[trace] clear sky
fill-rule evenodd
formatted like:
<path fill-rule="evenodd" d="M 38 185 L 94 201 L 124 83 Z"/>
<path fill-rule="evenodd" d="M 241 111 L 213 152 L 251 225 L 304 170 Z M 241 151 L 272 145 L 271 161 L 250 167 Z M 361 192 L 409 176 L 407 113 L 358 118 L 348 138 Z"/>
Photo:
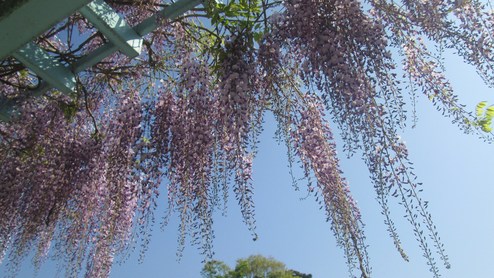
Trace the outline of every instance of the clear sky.
<path fill-rule="evenodd" d="M 494 277 L 492 262 L 494 255 L 494 201 L 494 145 L 490 145 L 472 135 L 465 135 L 438 112 L 433 107 L 425 97 L 421 97 L 417 105 L 418 124 L 415 129 L 407 128 L 402 135 L 407 144 L 419 180 L 424 183 L 422 197 L 430 202 L 429 207 L 452 264 L 449 270 L 441 268 L 442 276 L 450 278 L 483 277 Z M 254 164 L 254 177 L 256 213 L 259 239 L 254 242 L 242 220 L 235 199 L 230 200 L 227 218 L 219 215 L 215 218 L 215 258 L 233 266 L 236 259 L 254 254 L 270 255 L 283 262 L 290 268 L 306 273 L 311 273 L 316 278 L 343 278 L 348 276 L 342 250 L 337 247 L 324 213 L 320 210 L 313 197 L 300 200 L 307 195 L 304 190 L 297 192 L 293 189 L 288 171 L 285 147 L 275 143 L 273 118 L 269 114 L 266 119 L 266 128 L 261 137 L 260 150 Z M 396 204 L 392 210 L 404 247 L 410 258 L 408 263 L 402 260 L 387 233 L 367 170 L 359 156 L 348 159 L 340 152 L 342 168 L 362 211 L 372 269 L 372 277 L 383 278 L 411 278 L 432 277 L 412 232 L 411 226 L 403 218 L 404 210 Z M 170 277 L 199 278 L 203 258 L 195 247 L 187 246 L 179 263 L 176 256 L 178 231 L 177 219 L 173 218 L 169 225 L 161 232 L 159 223 L 155 226 L 151 243 L 143 263 L 137 263 L 138 252 L 134 252 L 126 262 L 113 268 L 111 277 L 117 278 L 144 277 Z M 494 103 L 494 91 L 483 86 L 471 67 L 462 64 L 448 56 L 448 73 L 462 102 L 472 111 L 478 101 L 485 100 Z M 42 267 L 37 277 L 55 277 L 56 269 L 55 263 L 49 262 Z M 18 277 L 34 277 L 33 271 L 28 259 Z M 5 270 L 1 266 L 0 276 Z"/>

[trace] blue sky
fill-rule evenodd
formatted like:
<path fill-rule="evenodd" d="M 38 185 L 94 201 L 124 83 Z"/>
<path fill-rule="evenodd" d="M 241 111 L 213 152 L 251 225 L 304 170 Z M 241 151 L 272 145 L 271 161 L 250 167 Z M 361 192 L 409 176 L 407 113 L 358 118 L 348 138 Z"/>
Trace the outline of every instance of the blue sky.
<path fill-rule="evenodd" d="M 491 199 L 494 194 L 493 180 L 494 146 L 486 143 L 472 135 L 465 135 L 446 118 L 441 116 L 425 97 L 421 97 L 417 105 L 419 120 L 416 129 L 407 128 L 402 136 L 410 150 L 410 157 L 415 165 L 415 172 L 424 184 L 423 198 L 430 201 L 429 206 L 452 264 L 452 269 L 442 269 L 443 277 L 459 278 L 470 277 L 494 277 L 494 271 L 491 266 L 494 255 L 494 221 L 492 217 L 494 205 Z M 268 116 L 266 128 L 261 138 L 260 150 L 254 164 L 255 199 L 259 239 L 254 242 L 242 221 L 236 202 L 231 199 L 227 217 L 218 216 L 215 220 L 215 258 L 233 266 L 236 259 L 254 254 L 272 256 L 283 262 L 289 267 L 319 277 L 348 277 L 342 251 L 337 247 L 325 215 L 312 197 L 300 201 L 307 194 L 303 191 L 297 192 L 293 189 L 287 167 L 286 150 L 273 139 L 274 127 L 272 116 Z M 410 258 L 410 262 L 404 262 L 395 250 L 386 230 L 365 165 L 357 156 L 347 160 L 343 154 L 341 158 L 342 167 L 361 209 L 366 227 L 373 277 L 384 278 L 400 277 L 405 278 L 432 277 L 408 223 L 403 219 L 404 211 L 400 206 L 394 205 L 393 212 L 405 249 Z M 201 262 L 202 258 L 194 247 L 187 247 L 181 262 L 176 262 L 176 251 L 177 223 L 172 221 L 164 232 L 156 232 L 143 265 L 130 262 L 113 269 L 112 277 L 200 277 Z M 494 92 L 483 86 L 471 67 L 464 65 L 455 59 L 448 57 L 449 76 L 462 100 L 472 111 L 479 101 L 487 100 L 494 104 Z"/>
<path fill-rule="evenodd" d="M 493 184 L 494 146 L 486 143 L 472 135 L 465 135 L 438 112 L 433 107 L 425 97 L 420 97 L 417 104 L 418 124 L 415 129 L 408 128 L 401 134 L 410 151 L 410 159 L 415 163 L 415 171 L 420 181 L 424 183 L 422 197 L 430 202 L 429 207 L 452 264 L 452 269 L 441 269 L 443 277 L 455 278 L 474 277 L 494 277 L 494 270 L 491 266 L 494 255 L 494 219 Z M 274 131 L 273 118 L 268 114 L 266 127 L 261 137 L 260 151 L 254 163 L 254 177 L 256 213 L 259 239 L 254 242 L 242 220 L 236 201 L 230 200 L 227 217 L 219 215 L 215 218 L 215 258 L 233 266 L 236 259 L 254 254 L 270 255 L 283 262 L 290 268 L 319 277 L 348 277 L 342 251 L 337 247 L 325 215 L 313 197 L 299 200 L 307 195 L 304 190 L 297 192 L 293 189 L 287 167 L 286 150 L 273 139 Z M 361 209 L 366 228 L 366 232 L 373 277 L 384 278 L 398 277 L 405 278 L 432 277 L 414 237 L 410 226 L 403 218 L 404 210 L 396 204 L 392 210 L 405 250 L 410 258 L 410 262 L 404 262 L 394 248 L 392 241 L 388 236 L 366 167 L 357 155 L 348 160 L 341 154 L 342 168 Z M 111 277 L 172 277 L 199 278 L 203 258 L 195 247 L 187 246 L 179 263 L 176 256 L 178 232 L 177 218 L 173 218 L 163 232 L 156 224 L 150 246 L 143 263 L 137 263 L 138 252 L 134 252 L 125 263 L 114 267 Z M 479 101 L 484 100 L 494 103 L 494 92 L 481 84 L 473 69 L 448 56 L 448 75 L 461 99 L 471 111 Z M 55 277 L 56 267 L 55 262 L 47 262 L 38 273 L 38 277 Z M 33 277 L 33 270 L 27 259 L 18 277 Z M 5 268 L 0 267 L 0 276 Z"/>

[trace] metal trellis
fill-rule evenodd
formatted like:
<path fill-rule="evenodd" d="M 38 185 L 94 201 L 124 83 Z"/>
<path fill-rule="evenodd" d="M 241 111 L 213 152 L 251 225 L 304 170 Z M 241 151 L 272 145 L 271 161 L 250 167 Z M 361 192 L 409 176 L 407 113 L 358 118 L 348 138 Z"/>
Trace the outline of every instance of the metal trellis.
<path fill-rule="evenodd" d="M 205 0 L 182 0 L 175 2 L 133 27 L 129 25 L 126 21 L 103 0 L 26 0 L 22 4 L 0 16 L 0 61 L 10 56 L 14 57 L 42 79 L 37 89 L 23 97 L 39 96 L 48 90 L 54 88 L 67 95 L 75 95 L 77 86 L 76 75 L 117 51 L 121 52 L 127 56 L 133 58 L 140 55 L 143 37 L 156 29 L 160 18 L 173 19 L 202 3 Z M 69 16 L 78 11 L 83 16 L 106 37 L 108 41 L 90 53 L 82 57 L 70 65 L 66 65 L 57 58 L 51 55 L 41 47 L 32 41 L 51 27 Z M 22 99 L 0 99 L 0 120 L 9 121 Z"/>

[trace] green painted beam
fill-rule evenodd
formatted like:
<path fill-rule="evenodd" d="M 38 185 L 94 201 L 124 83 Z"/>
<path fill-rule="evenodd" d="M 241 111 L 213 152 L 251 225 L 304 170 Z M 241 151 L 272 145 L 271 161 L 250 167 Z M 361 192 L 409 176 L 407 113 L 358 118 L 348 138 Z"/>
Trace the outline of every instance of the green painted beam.
<path fill-rule="evenodd" d="M 80 58 L 71 65 L 72 71 L 75 73 L 79 73 L 93 66 L 107 57 L 118 50 L 117 46 L 111 42 L 109 42 L 100 46 L 94 50 L 90 53 Z"/>
<path fill-rule="evenodd" d="M 207 0 L 181 0 L 172 4 L 134 27 L 132 32 L 125 26 L 109 36 L 111 26 L 121 26 L 122 22 L 112 22 L 116 19 L 114 15 L 107 19 L 92 10 L 87 13 L 94 13 L 94 21 L 103 19 L 99 26 L 92 22 L 110 41 L 77 61 L 68 67 L 63 64 L 32 42 L 22 47 L 26 43 L 32 40 L 52 25 L 45 26 L 43 30 L 30 32 L 29 39 L 25 36 L 11 43 L 3 44 L 3 38 L 12 39 L 18 31 L 12 23 L 15 18 L 7 25 L 2 17 L 0 21 L 0 60 L 8 56 L 12 55 L 43 79 L 38 89 L 23 97 L 24 98 L 40 96 L 51 88 L 55 88 L 71 96 L 76 90 L 76 74 L 96 64 L 116 51 L 120 50 L 127 55 L 126 51 L 133 52 L 136 48 L 131 51 L 122 49 L 124 45 L 134 45 L 128 43 L 129 37 L 131 42 L 135 33 L 141 38 L 159 27 L 159 22 L 161 18 L 172 20 Z M 0 121 L 8 121 L 16 114 L 22 99 L 14 99 L 10 100 L 0 99 Z M 89 2 L 91 0 L 29 0 L 29 2 L 42 2 L 47 3 L 50 8 L 55 9 L 54 2 L 62 3 L 63 8 L 66 2 L 76 3 Z M 36 7 L 41 8 L 42 4 L 37 6 L 32 3 L 30 7 L 34 9 L 29 12 L 31 16 L 36 17 Z M 81 5 L 69 12 L 66 8 L 67 16 L 85 5 Z M 42 7 L 42 14 L 46 14 L 46 7 Z M 26 27 L 37 23 L 29 22 Z M 95 0 L 95 4 L 102 3 L 98 0 Z M 34 29 L 41 29 L 37 24 Z M 65 17 L 63 17 L 53 23 L 54 24 Z M 42 21 L 43 25 L 48 21 Z M 19 42 L 25 40 L 24 44 Z M 19 43 L 17 47 L 12 46 Z M 57 11 L 57 15 L 62 14 Z M 113 13 L 109 10 L 108 14 Z"/>
<path fill-rule="evenodd" d="M 149 18 L 138 24 L 133 28 L 137 34 L 143 37 L 159 27 L 158 25 L 159 21 L 158 18 L 164 18 L 172 20 L 198 5 L 204 2 L 204 0 L 181 0 L 176 2 L 165 8 Z M 73 72 L 78 73 L 94 65 L 114 52 L 118 50 L 118 46 L 111 41 L 106 43 L 87 55 L 81 58 L 72 65 Z"/>
<path fill-rule="evenodd" d="M 66 18 L 77 10 L 91 2 L 91 0 L 28 0 L 21 4 L 10 12 L 0 18 L 0 60 L 5 58 L 27 43 L 33 40 L 54 25 Z"/>
<path fill-rule="evenodd" d="M 159 18 L 163 18 L 171 20 L 176 18 L 181 15 L 200 4 L 205 2 L 207 0 L 181 0 L 174 3 L 163 9 L 154 15 L 140 23 L 136 26 L 134 28 L 139 35 L 144 36 L 148 34 L 157 28 L 159 23 Z"/>
<path fill-rule="evenodd" d="M 10 13 L 18 7 L 28 1 L 29 0 L 1 0 L 0 3 L 0 18 Z"/>
<path fill-rule="evenodd" d="M 162 17 L 172 20 L 189 10 L 203 2 L 203 0 L 181 0 L 163 9 L 157 14 L 138 24 L 134 29 L 140 36 L 144 36 L 154 30 L 158 27 L 158 14 Z M 111 41 L 96 49 L 92 52 L 81 58 L 71 65 L 71 71 L 77 74 L 93 66 L 119 49 L 120 48 Z M 47 83 L 41 87 L 44 92 L 50 89 Z"/>
<path fill-rule="evenodd" d="M 68 95 L 73 95 L 76 90 L 76 80 L 75 76 L 64 64 L 54 57 L 49 55 L 46 51 L 39 47 L 35 43 L 31 42 L 12 54 L 13 56 L 53 87 Z"/>
<path fill-rule="evenodd" d="M 116 45 L 121 52 L 132 58 L 140 55 L 142 44 L 142 39 L 126 21 L 105 2 L 102 0 L 95 0 L 79 10 L 80 13 L 86 18 L 115 45 Z"/>

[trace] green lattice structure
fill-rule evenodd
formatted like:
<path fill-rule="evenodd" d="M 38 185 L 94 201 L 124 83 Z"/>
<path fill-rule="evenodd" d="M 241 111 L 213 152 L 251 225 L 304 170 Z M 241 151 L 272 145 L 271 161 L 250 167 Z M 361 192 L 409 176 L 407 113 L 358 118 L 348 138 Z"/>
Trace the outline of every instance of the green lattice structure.
<path fill-rule="evenodd" d="M 31 96 L 38 96 L 50 89 L 54 88 L 68 95 L 76 94 L 76 75 L 86 69 L 94 65 L 115 52 L 119 51 L 131 58 L 140 55 L 143 37 L 157 28 L 158 18 L 173 19 L 202 3 L 204 0 L 181 0 L 171 4 L 151 17 L 132 27 L 103 0 L 1 0 L 0 5 L 0 61 L 10 56 L 14 57 L 42 79 L 39 89 L 35 92 L 31 92 Z M 42 48 L 33 42 L 36 38 L 52 26 L 76 12 L 79 12 L 108 39 L 108 42 L 68 66 L 49 54 Z M 19 101 L 3 99 L 0 103 L 0 120 L 9 120 Z"/>

